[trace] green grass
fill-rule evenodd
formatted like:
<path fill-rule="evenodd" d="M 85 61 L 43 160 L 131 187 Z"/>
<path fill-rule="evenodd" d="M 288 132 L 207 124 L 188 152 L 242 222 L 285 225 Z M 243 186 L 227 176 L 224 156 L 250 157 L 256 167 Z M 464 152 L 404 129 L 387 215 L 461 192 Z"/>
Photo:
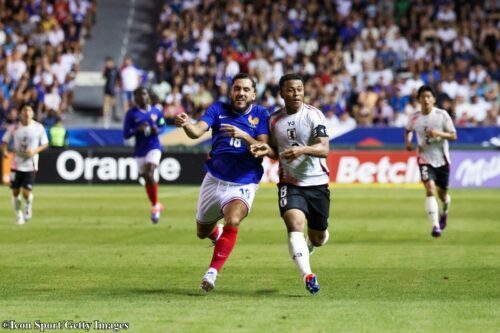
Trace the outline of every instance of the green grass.
<path fill-rule="evenodd" d="M 216 290 L 204 297 L 196 290 L 211 258 L 212 248 L 196 238 L 194 220 L 198 187 L 162 186 L 160 196 L 167 209 L 159 225 L 152 225 L 148 219 L 149 209 L 143 189 L 138 186 L 36 186 L 33 220 L 24 226 L 15 226 L 8 188 L 1 188 L 0 221 L 0 320 L 10 319 L 22 322 L 71 320 L 75 321 L 127 322 L 131 327 L 120 332 L 465 332 L 499 332 L 500 325 L 500 192 L 496 190 L 451 190 L 453 200 L 449 227 L 441 239 L 432 239 L 425 213 L 422 189 L 332 189 L 330 243 L 310 257 L 322 289 L 316 297 L 308 295 L 288 254 L 285 229 L 278 213 L 275 188 L 263 187 L 257 195 L 253 211 L 243 223 L 234 252 L 219 276 Z"/>

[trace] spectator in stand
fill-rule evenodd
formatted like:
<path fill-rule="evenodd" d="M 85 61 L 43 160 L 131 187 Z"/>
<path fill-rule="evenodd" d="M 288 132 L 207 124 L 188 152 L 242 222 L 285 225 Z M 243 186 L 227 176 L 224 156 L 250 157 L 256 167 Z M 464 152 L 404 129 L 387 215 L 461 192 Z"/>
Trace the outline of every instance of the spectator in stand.
<path fill-rule="evenodd" d="M 109 56 L 105 58 L 105 65 L 102 71 L 102 75 L 105 81 L 104 85 L 104 89 L 103 110 L 102 109 L 103 117 L 103 123 L 105 128 L 109 128 L 111 116 L 110 111 L 111 111 L 114 120 L 119 121 L 120 119 L 117 114 L 116 107 L 116 102 L 115 95 L 118 88 L 119 75 L 119 71 L 115 65 L 112 57 Z"/>
<path fill-rule="evenodd" d="M 135 65 L 131 56 L 125 56 L 122 67 L 120 71 L 120 78 L 122 94 L 122 109 L 125 114 L 131 107 L 134 102 L 134 91 L 140 86 L 141 80 L 141 73 Z"/>
<path fill-rule="evenodd" d="M 289 72 L 302 72 L 308 93 L 308 103 L 322 106 L 332 90 L 333 82 L 339 87 L 341 102 L 362 126 L 371 126 L 376 118 L 373 109 L 366 105 L 366 90 L 370 85 L 376 95 L 383 95 L 394 110 L 392 118 L 385 121 L 389 125 L 397 123 L 406 116 L 404 103 L 396 105 L 394 101 L 408 100 L 422 84 L 429 84 L 438 91 L 446 92 L 446 98 L 437 98 L 437 105 L 453 113 L 459 91 L 470 104 L 473 95 L 481 97 L 497 109 L 498 83 L 500 72 L 495 56 L 498 51 L 498 3 L 488 0 L 476 2 L 452 1 L 400 1 L 395 3 L 383 0 L 322 2 L 318 0 L 310 0 L 302 7 L 292 3 L 263 2 L 251 3 L 237 1 L 209 6 L 195 2 L 184 3 L 167 1 L 163 8 L 158 29 L 160 38 L 157 55 L 158 68 L 162 68 L 163 76 L 172 89 L 178 83 L 186 110 L 193 107 L 193 98 L 181 90 L 184 79 L 191 76 L 193 64 L 201 74 L 195 76 L 195 82 L 211 83 L 212 89 L 206 90 L 214 100 L 225 99 L 225 88 L 221 88 L 234 73 L 247 68 L 251 75 L 258 78 L 257 101 L 274 108 L 279 102 L 277 84 L 278 78 Z M 492 77 L 485 86 L 486 74 Z M 491 123 L 483 119 L 477 125 Z"/>

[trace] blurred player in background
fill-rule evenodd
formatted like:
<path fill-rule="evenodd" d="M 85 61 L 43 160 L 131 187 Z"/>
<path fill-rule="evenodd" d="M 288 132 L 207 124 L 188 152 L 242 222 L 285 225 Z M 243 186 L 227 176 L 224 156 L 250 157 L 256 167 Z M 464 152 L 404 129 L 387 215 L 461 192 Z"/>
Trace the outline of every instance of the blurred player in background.
<path fill-rule="evenodd" d="M 138 164 L 139 174 L 144 178 L 146 191 L 152 206 L 151 211 L 151 221 L 156 224 L 160 220 L 160 215 L 164 208 L 162 204 L 158 201 L 158 182 L 155 178 L 155 171 L 159 165 L 162 153 L 162 148 L 159 139 L 159 135 L 166 125 L 161 111 L 150 105 L 150 98 L 147 89 L 143 87 L 139 87 L 134 92 L 135 106 L 130 109 L 126 114 L 124 124 L 124 134 L 125 140 L 135 136 L 135 146 L 134 155 Z"/>
<path fill-rule="evenodd" d="M 251 144 L 268 141 L 268 112 L 261 106 L 252 104 L 256 97 L 256 83 L 248 74 L 240 73 L 233 78 L 230 90 L 231 105 L 217 102 L 208 107 L 205 113 L 196 123 L 192 123 L 187 114 L 183 113 L 176 116 L 175 121 L 176 126 L 182 127 L 188 136 L 193 139 L 198 138 L 211 128 L 212 132 L 212 147 L 209 158 L 206 163 L 207 172 L 200 189 L 197 211 L 197 236 L 202 239 L 209 237 L 215 245 L 211 262 L 208 270 L 202 279 L 200 288 L 208 292 L 214 288 L 217 275 L 231 253 L 237 238 L 238 228 L 241 222 L 248 214 L 251 208 L 259 182 L 263 174 L 262 159 L 253 157 L 249 150 Z M 217 220 L 224 219 L 225 225 L 217 225 Z"/>
<path fill-rule="evenodd" d="M 32 193 L 38 166 L 39 153 L 48 147 L 48 138 L 45 129 L 43 125 L 34 120 L 34 111 L 31 105 L 24 105 L 21 110 L 20 118 L 20 122 L 9 127 L 2 138 L 2 154 L 6 159 L 8 152 L 8 145 L 12 139 L 14 156 L 11 166 L 11 178 L 12 200 L 16 216 L 16 220 L 17 224 L 21 225 L 30 220 L 32 216 L 33 192 Z M 20 193 L 25 202 L 24 214 L 22 210 L 22 201 Z"/>
<path fill-rule="evenodd" d="M 329 209 L 330 205 L 329 178 L 326 160 L 329 150 L 329 138 L 326 131 L 326 120 L 322 112 L 310 105 L 304 104 L 304 85 L 301 76 L 294 74 L 289 74 L 282 76 L 279 82 L 281 96 L 285 102 L 285 107 L 272 114 L 269 121 L 271 137 L 270 144 L 258 144 L 250 147 L 256 157 L 267 155 L 274 159 L 279 159 L 280 165 L 279 169 L 278 200 L 281 215 L 287 227 L 289 252 L 297 267 L 308 291 L 314 295 L 320 290 L 316 275 L 311 271 L 309 256 L 315 248 L 324 245 L 329 239 L 328 227 Z M 304 232 L 306 220 L 308 237 L 304 238 Z"/>
<path fill-rule="evenodd" d="M 410 116 L 405 133 L 405 144 L 408 151 L 413 150 L 412 139 L 414 130 L 416 133 L 418 146 L 417 153 L 418 162 L 421 175 L 421 179 L 425 187 L 426 194 L 425 207 L 432 226 L 431 236 L 435 237 L 440 237 L 447 224 L 447 219 L 451 201 L 451 197 L 447 192 L 449 180 L 450 166 L 450 158 L 448 141 L 457 139 L 456 131 L 451 118 L 447 111 L 435 107 L 436 99 L 434 90 L 428 84 L 420 87 L 417 93 L 417 97 L 421 107 L 421 111 L 416 112 Z M 439 197 L 443 204 L 440 216 L 438 216 L 439 207 L 435 195 L 436 189 Z"/>

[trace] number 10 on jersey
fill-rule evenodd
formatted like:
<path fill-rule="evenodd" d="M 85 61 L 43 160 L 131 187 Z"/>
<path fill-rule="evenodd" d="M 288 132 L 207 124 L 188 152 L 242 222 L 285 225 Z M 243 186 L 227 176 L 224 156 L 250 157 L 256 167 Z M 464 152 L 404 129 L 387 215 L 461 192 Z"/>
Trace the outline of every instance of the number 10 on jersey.
<path fill-rule="evenodd" d="M 230 140 L 230 146 L 232 146 L 236 148 L 240 148 L 241 146 L 241 139 L 237 138 L 233 138 L 233 136 Z"/>

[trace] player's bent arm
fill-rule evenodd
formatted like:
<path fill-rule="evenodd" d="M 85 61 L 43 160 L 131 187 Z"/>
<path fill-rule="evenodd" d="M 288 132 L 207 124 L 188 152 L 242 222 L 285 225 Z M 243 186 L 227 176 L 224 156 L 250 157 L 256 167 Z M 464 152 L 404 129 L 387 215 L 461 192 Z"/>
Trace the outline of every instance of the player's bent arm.
<path fill-rule="evenodd" d="M 1 145 L 2 153 L 3 157 L 6 158 L 7 158 L 8 154 L 8 143 L 6 142 L 2 142 L 2 147 Z"/>
<path fill-rule="evenodd" d="M 316 137 L 313 144 L 312 145 L 303 147 L 303 153 L 312 156 L 316 157 L 325 158 L 328 156 L 329 150 L 329 138 L 327 137 Z"/>
<path fill-rule="evenodd" d="M 450 141 L 454 141 L 457 140 L 457 133 L 455 132 L 439 132 L 438 135 L 442 138 Z"/>
<path fill-rule="evenodd" d="M 209 128 L 208 124 L 205 122 L 201 120 L 194 124 L 193 124 L 189 122 L 186 122 L 182 127 L 185 132 L 189 138 L 194 139 L 196 139 L 203 135 Z"/>
<path fill-rule="evenodd" d="M 406 149 L 411 151 L 413 148 L 411 141 L 412 141 L 413 135 L 413 131 L 406 129 L 405 130 L 405 143 Z"/>
<path fill-rule="evenodd" d="M 260 134 L 262 135 L 257 136 L 257 138 L 254 138 L 247 133 L 246 132 L 242 132 L 246 134 L 242 139 L 246 141 L 249 146 L 253 145 L 251 144 L 268 143 L 269 141 L 269 135 L 265 134 Z"/>
<path fill-rule="evenodd" d="M 49 144 L 42 144 L 44 145 L 40 145 L 37 149 L 36 147 L 35 154 L 37 154 L 45 150 L 49 147 Z"/>

